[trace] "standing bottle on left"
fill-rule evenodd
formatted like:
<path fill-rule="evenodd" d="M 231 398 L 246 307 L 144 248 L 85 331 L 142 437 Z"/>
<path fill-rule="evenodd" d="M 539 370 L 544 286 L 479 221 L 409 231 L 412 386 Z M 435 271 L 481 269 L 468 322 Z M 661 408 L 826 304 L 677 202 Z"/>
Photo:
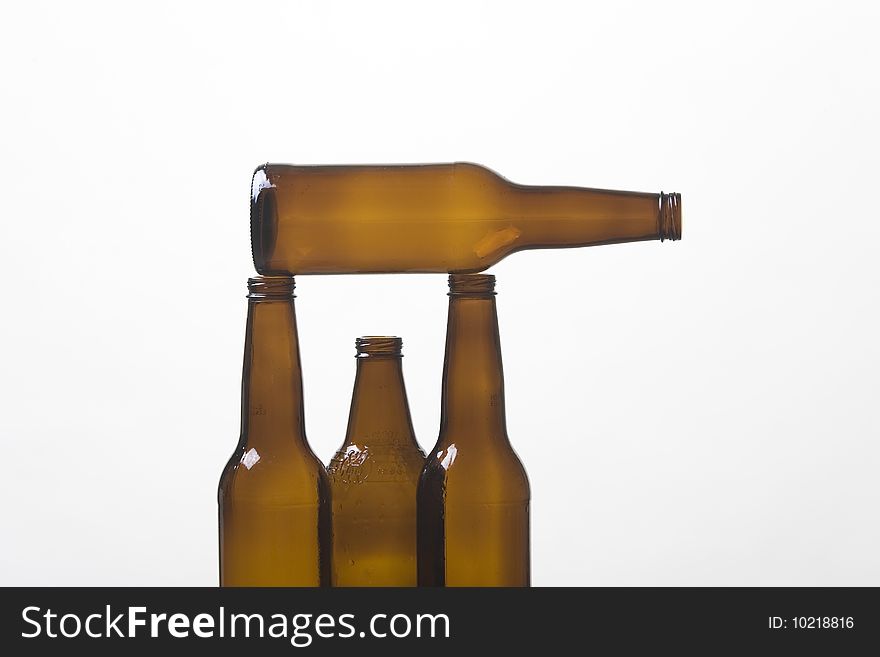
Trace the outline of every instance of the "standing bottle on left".
<path fill-rule="evenodd" d="M 294 278 L 287 276 L 250 278 L 248 282 L 248 312 L 243 371 L 241 433 L 238 446 L 224 470 L 219 484 L 220 586 L 329 586 L 330 517 L 328 480 L 324 468 L 307 443 L 304 427 L 302 380 L 294 304 Z"/>

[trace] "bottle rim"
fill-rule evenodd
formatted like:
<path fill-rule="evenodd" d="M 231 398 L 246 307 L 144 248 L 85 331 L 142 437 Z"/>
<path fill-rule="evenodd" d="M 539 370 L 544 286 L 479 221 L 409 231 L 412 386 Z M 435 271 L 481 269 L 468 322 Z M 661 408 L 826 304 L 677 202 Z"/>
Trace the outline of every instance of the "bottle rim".
<path fill-rule="evenodd" d="M 252 258 L 256 269 L 260 274 L 269 272 L 269 258 L 274 249 L 277 227 L 277 206 L 275 192 L 275 186 L 270 173 L 270 163 L 257 166 L 252 177 L 250 199 L 250 233 Z"/>

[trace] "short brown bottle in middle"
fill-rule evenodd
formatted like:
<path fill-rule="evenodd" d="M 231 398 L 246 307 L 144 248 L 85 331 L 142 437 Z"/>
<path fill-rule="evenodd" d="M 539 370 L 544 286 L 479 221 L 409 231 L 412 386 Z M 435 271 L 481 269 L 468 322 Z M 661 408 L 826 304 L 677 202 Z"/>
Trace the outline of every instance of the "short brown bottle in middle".
<path fill-rule="evenodd" d="M 417 585 L 416 510 L 416 490 L 425 455 L 415 440 L 401 369 L 402 341 L 399 337 L 369 336 L 356 339 L 357 369 L 346 439 L 329 464 L 332 507 L 332 543 L 331 580 L 333 586 L 413 586 Z"/>

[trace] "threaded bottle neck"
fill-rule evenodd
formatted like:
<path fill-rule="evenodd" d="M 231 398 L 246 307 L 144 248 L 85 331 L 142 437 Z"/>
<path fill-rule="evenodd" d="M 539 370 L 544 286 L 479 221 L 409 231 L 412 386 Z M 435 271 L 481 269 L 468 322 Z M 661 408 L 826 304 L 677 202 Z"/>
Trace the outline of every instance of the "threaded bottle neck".
<path fill-rule="evenodd" d="M 495 296 L 495 277 L 487 274 L 454 274 L 449 277 L 450 293 L 441 406 L 441 437 L 457 436 L 456 441 L 477 437 L 481 440 L 506 440 L 506 430 L 503 375 Z"/>
<path fill-rule="evenodd" d="M 402 338 L 394 336 L 363 336 L 356 339 L 355 343 L 356 349 L 356 359 L 381 357 L 390 358 L 398 358 L 402 357 Z"/>
<path fill-rule="evenodd" d="M 448 281 L 450 290 L 448 294 L 450 297 L 465 296 L 494 296 L 496 279 L 494 275 L 486 274 L 450 274 Z"/>
<path fill-rule="evenodd" d="M 376 457 L 382 449 L 391 445 L 411 447 L 415 450 L 419 449 L 414 436 L 403 376 L 401 355 L 402 341 L 398 336 L 363 336 L 356 339 L 356 374 L 345 441 L 343 446 L 356 445 L 372 451 Z"/>
<path fill-rule="evenodd" d="M 658 221 L 658 233 L 661 241 L 668 240 L 680 240 L 682 232 L 681 221 L 681 195 L 677 193 L 672 193 L 668 194 L 661 192 L 659 198 Z"/>
<path fill-rule="evenodd" d="M 295 297 L 294 291 L 295 287 L 295 280 L 293 276 L 256 276 L 248 279 L 248 299 L 255 300 L 289 300 Z"/>
<path fill-rule="evenodd" d="M 293 299 L 294 282 L 292 277 L 256 277 L 248 280 L 248 316 L 245 343 L 242 389 L 242 440 L 247 444 L 258 449 L 269 448 L 273 450 L 307 450 L 303 413 L 302 378 L 297 330 Z"/>

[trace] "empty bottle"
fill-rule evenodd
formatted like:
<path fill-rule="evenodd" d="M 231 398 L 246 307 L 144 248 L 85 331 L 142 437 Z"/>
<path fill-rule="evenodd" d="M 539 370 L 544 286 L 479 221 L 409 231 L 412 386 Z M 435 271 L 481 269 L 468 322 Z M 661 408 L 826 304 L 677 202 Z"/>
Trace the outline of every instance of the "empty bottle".
<path fill-rule="evenodd" d="M 294 281 L 293 277 L 257 277 L 248 280 L 248 313 L 243 367 L 241 432 L 238 445 L 222 474 L 219 487 L 220 586 L 329 586 L 329 533 L 330 529 L 329 486 L 325 469 L 307 444 L 304 427 L 301 367 L 293 299 Z"/>
<path fill-rule="evenodd" d="M 328 467 L 331 485 L 332 511 L 332 586 L 387 586 L 408 587 L 417 585 L 416 532 L 416 490 L 420 473 L 424 464 L 424 454 L 415 439 L 401 368 L 402 338 L 369 336 L 356 339 L 357 368 L 346 438 Z"/>
<path fill-rule="evenodd" d="M 506 430 L 504 387 L 494 288 L 495 276 L 475 274 L 454 274 L 449 277 L 450 296 L 442 390 L 441 423 L 438 441 L 428 456 L 418 487 L 418 550 L 419 586 L 528 586 L 530 581 L 529 528 L 530 489 L 525 470 L 510 444 Z"/>
<path fill-rule="evenodd" d="M 256 169 L 252 181 L 251 224 L 252 250 L 256 269 L 262 274 L 300 274 L 378 272 L 480 272 L 516 251 L 534 248 L 573 247 L 647 240 L 678 240 L 681 235 L 680 195 L 612 191 L 572 187 L 527 186 L 511 183 L 487 168 L 471 163 L 377 166 L 301 166 L 266 164 Z"/>

